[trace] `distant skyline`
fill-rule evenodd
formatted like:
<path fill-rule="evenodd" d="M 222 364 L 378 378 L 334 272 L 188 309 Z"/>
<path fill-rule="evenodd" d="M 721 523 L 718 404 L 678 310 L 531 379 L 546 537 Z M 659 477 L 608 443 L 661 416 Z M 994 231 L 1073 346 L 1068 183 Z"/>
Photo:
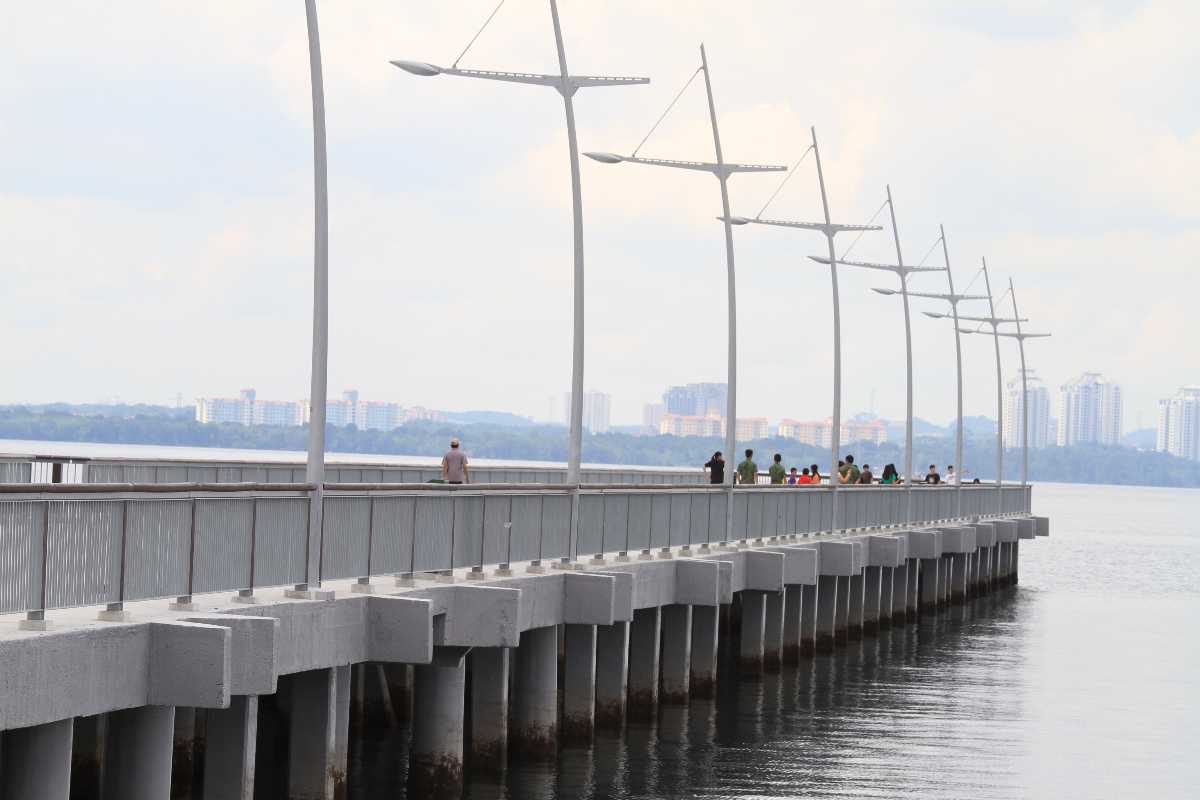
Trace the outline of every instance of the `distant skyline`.
<path fill-rule="evenodd" d="M 578 98 L 581 148 L 629 152 L 696 67 L 700 41 L 706 43 L 727 159 L 790 165 L 803 152 L 810 123 L 820 131 L 835 218 L 865 223 L 892 184 L 907 261 L 920 261 L 945 223 L 958 286 L 967 287 L 985 255 L 1000 287 L 1012 274 L 1030 328 L 1054 333 L 1029 345 L 1029 362 L 1051 391 L 1086 368 L 1125 387 L 1125 429 L 1154 426 L 1158 400 L 1200 379 L 1193 321 L 1200 293 L 1200 114 L 1191 77 L 1200 72 L 1200 5 L 1184 2 L 953 3 L 937 0 L 901 5 L 696 2 L 685 16 L 665 0 L 562 1 L 561 14 L 575 72 L 651 75 L 652 85 Z M 311 121 L 303 10 L 272 4 L 168 5 L 134 0 L 112 7 L 72 1 L 8 9 L 10 40 L 0 57 L 0 272 L 1 402 L 93 401 L 102 396 L 165 403 L 254 384 L 264 398 L 308 395 L 311 288 Z M 390 57 L 450 61 L 494 6 L 491 0 L 414 5 L 349 0 L 321 5 L 330 149 L 331 231 L 331 390 L 355 384 L 366 397 L 413 398 L 434 409 L 496 408 L 539 418 L 570 376 L 570 226 L 561 108 L 542 92 L 404 75 L 386 63 Z M 583 164 L 588 287 L 587 384 L 612 394 L 612 423 L 632 425 L 666 385 L 724 377 L 724 257 L 714 195 L 700 176 Z M 805 259 L 821 242 L 739 228 L 740 417 L 820 419 L 830 414 L 829 273 Z M 889 279 L 846 269 L 842 274 L 846 406 L 903 418 L 903 344 L 900 305 L 867 291 Z M 462 66 L 554 70 L 545 3 L 507 3 Z M 916 415 L 946 421 L 955 413 L 951 328 L 916 315 Z M 712 158 L 703 98 L 694 85 L 642 150 L 643 155 Z M 991 342 L 966 336 L 966 414 L 995 416 Z M 815 218 L 819 212 L 809 158 L 771 209 L 780 216 Z M 735 214 L 756 212 L 777 185 L 773 177 L 749 176 L 732 185 Z M 894 258 L 888 231 L 863 237 L 853 255 L 878 261 Z M 1018 372 L 1015 345 L 1005 342 L 1005 380 Z M 913 278 L 913 289 L 943 289 L 937 274 Z"/>

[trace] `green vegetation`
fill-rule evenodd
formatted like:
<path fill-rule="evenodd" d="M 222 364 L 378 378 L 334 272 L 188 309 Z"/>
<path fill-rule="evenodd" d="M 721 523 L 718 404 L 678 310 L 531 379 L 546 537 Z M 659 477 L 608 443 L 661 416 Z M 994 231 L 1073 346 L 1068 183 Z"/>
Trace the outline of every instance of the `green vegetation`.
<path fill-rule="evenodd" d="M 53 406 L 0 406 L 0 439 L 241 448 L 303 451 L 308 443 L 306 428 L 199 424 L 181 410 L 158 406 L 132 407 L 102 407 L 110 413 L 57 404 Z M 481 458 L 562 461 L 566 459 L 567 431 L 562 426 L 534 425 L 520 428 L 501 425 L 423 422 L 410 424 L 389 432 L 329 427 L 327 449 L 344 453 L 441 456 L 452 436 L 460 436 L 468 453 Z M 1163 454 L 1120 447 L 1078 446 L 1030 451 L 1030 478 L 1035 481 L 1132 484 L 1177 487 L 1200 487 L 1200 464 Z M 724 443 L 716 438 L 643 437 L 620 432 L 585 437 L 584 461 L 599 464 L 700 467 Z M 786 467 L 819 464 L 823 475 L 828 471 L 828 451 L 777 438 L 740 444 L 732 462 L 740 461 L 743 448 L 753 447 L 759 467 L 765 470 L 775 452 L 782 453 Z M 954 439 L 939 437 L 916 437 L 913 470 L 921 476 L 933 462 L 943 474 L 953 461 Z M 994 474 L 994 440 L 969 434 L 964 450 L 965 478 L 990 479 Z M 877 476 L 889 461 L 902 468 L 903 450 L 898 444 L 871 445 L 859 442 L 842 449 L 854 454 L 858 464 L 869 463 Z M 1019 478 L 1020 451 L 1006 452 L 1005 479 Z"/>

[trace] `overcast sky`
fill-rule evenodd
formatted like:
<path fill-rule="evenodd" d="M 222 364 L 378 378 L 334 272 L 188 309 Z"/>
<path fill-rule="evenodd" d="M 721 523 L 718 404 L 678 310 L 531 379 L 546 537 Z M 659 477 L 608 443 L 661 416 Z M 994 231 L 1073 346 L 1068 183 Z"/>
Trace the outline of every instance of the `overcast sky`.
<path fill-rule="evenodd" d="M 698 44 L 707 46 L 727 160 L 791 165 L 807 148 L 809 125 L 818 127 L 835 220 L 865 223 L 892 184 L 906 261 L 921 261 L 944 221 L 957 283 L 965 287 L 986 255 L 997 295 L 1014 279 L 1022 313 L 1055 337 L 1030 343 L 1030 364 L 1053 388 L 1084 370 L 1101 371 L 1126 389 L 1126 429 L 1154 424 L 1155 400 L 1200 377 L 1195 313 L 1200 289 L 1199 4 L 1192 1 L 827 3 L 634 0 L 560 0 L 569 61 L 574 73 L 650 76 L 649 86 L 585 89 L 576 96 L 581 149 L 630 152 L 699 64 Z M 61 2 L 6 4 L 0 78 L 0 402 L 127 400 L 161 402 L 257 387 L 260 397 L 300 399 L 308 394 L 312 250 L 311 121 L 302 2 Z M 569 386 L 572 276 L 569 179 L 561 99 L 549 89 L 452 78 L 418 79 L 387 64 L 392 57 L 450 63 L 494 6 L 493 0 L 422 2 L 327 1 L 321 4 L 330 158 L 331 394 L 356 386 L 364 396 L 447 409 L 493 408 L 542 417 Z M 725 379 L 725 268 L 717 182 L 705 174 L 585 161 L 583 171 L 587 267 L 587 386 L 612 393 L 614 423 L 634 422 L 666 384 Z M 737 229 L 741 414 L 807 419 L 828 416 L 831 400 L 829 270 L 806 260 L 825 246 L 819 234 L 749 227 Z M 870 293 L 895 277 L 842 270 L 846 410 L 903 417 L 903 323 L 899 301 Z M 544 72 L 557 70 L 547 2 L 509 0 L 460 66 Z M 917 415 L 944 423 L 954 415 L 951 327 L 918 315 L 914 322 Z M 650 157 L 713 159 L 702 81 L 697 80 L 641 152 Z M 967 413 L 995 415 L 991 342 L 966 336 Z M 775 201 L 769 216 L 815 219 L 821 211 L 811 156 Z M 734 213 L 754 214 L 777 185 L 776 175 L 738 175 L 731 181 Z M 853 257 L 887 260 L 895 256 L 888 231 L 864 236 Z M 943 275 L 915 277 L 914 288 L 943 290 Z M 1005 343 L 1005 369 L 1016 370 L 1016 344 Z"/>

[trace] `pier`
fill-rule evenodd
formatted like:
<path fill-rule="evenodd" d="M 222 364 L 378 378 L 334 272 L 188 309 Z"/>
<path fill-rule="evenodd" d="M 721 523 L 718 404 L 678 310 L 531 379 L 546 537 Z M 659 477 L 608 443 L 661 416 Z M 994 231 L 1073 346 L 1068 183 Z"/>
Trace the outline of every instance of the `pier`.
<path fill-rule="evenodd" d="M 344 794 L 352 714 L 407 720 L 412 727 L 409 797 L 457 796 L 466 770 L 502 771 L 509 761 L 554 759 L 561 746 L 715 691 L 719 653 L 734 654 L 739 679 L 752 679 L 890 626 L 922 623 L 948 606 L 1017 582 L 1019 542 L 1050 533 L 1048 519 L 1032 516 L 1030 486 L 914 487 L 913 524 L 905 520 L 904 489 L 702 485 L 501 483 L 458 486 L 399 483 L 324 483 L 321 527 L 308 525 L 312 486 L 302 483 L 100 483 L 0 484 L 0 614 L 0 721 L 0 797 L 13 798 L 85 797 L 152 799 L 253 797 L 256 769 L 284 774 L 287 798 L 335 798 Z M 272 752 L 259 752 L 260 730 L 271 732 Z M 733 539 L 726 539 L 728 503 L 732 503 Z M 828 533 L 836 501 L 838 529 Z"/>

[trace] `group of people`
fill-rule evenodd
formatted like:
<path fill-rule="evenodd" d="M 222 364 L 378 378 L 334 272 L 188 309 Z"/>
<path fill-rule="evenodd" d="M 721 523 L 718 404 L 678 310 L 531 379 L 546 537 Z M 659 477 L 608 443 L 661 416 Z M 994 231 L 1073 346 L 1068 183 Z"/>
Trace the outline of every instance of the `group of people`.
<path fill-rule="evenodd" d="M 877 480 L 869 465 L 864 463 L 861 468 L 855 462 L 854 455 L 848 454 L 838 464 L 837 481 L 839 485 L 899 485 L 904 482 L 893 463 L 886 464 Z M 782 454 L 776 453 L 767 473 L 771 485 L 820 485 L 826 478 L 820 474 L 817 463 L 802 469 L 792 466 L 789 471 L 783 465 Z M 753 449 L 746 449 L 744 459 L 737 467 L 734 477 L 735 484 L 753 485 L 757 483 L 759 472 L 757 464 L 753 461 Z M 725 477 L 725 461 L 721 451 L 716 451 L 704 467 L 710 483 L 716 485 L 723 484 Z M 939 473 L 936 465 L 932 464 L 921 482 L 931 485 L 956 482 L 955 467 L 951 465 L 945 478 Z"/>

